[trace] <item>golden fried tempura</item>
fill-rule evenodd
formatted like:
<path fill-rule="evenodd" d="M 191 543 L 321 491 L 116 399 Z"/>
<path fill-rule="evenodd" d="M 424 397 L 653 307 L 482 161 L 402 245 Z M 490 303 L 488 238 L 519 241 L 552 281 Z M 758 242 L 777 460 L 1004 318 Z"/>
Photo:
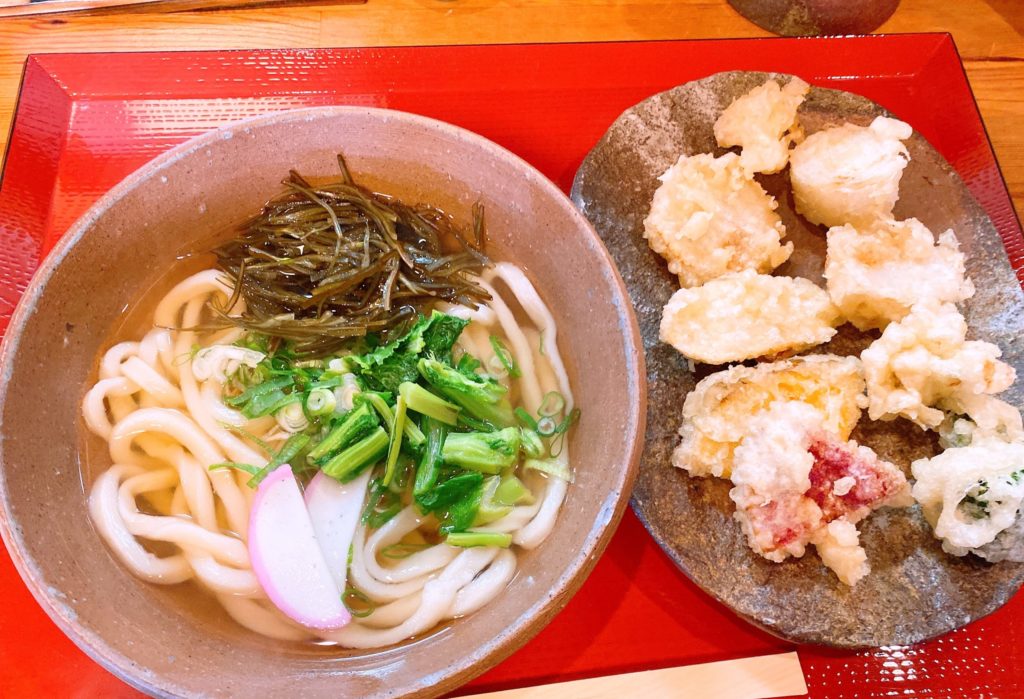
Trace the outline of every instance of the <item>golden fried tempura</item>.
<path fill-rule="evenodd" d="M 906 417 L 926 429 L 933 429 L 942 424 L 947 412 L 970 415 L 975 409 L 982 410 L 988 396 L 1003 391 L 1013 383 L 1015 376 L 1014 368 L 999 360 L 1002 351 L 993 343 L 966 340 L 967 323 L 953 304 L 927 301 L 915 305 L 907 316 L 898 322 L 889 324 L 879 339 L 872 343 L 861 355 L 867 387 L 869 416 L 873 420 L 891 420 L 898 416 Z"/>
<path fill-rule="evenodd" d="M 666 259 L 670 271 L 678 276 L 682 287 L 697 286 L 728 273 L 749 270 L 767 273 L 787 260 L 792 251 L 792 243 L 781 244 L 785 229 L 775 210 L 778 204 L 752 178 L 744 173 L 738 155 L 731 153 L 716 159 L 709 154 L 682 157 L 660 178 L 662 183 L 654 195 L 650 212 L 644 222 L 644 235 L 652 249 Z"/>
<path fill-rule="evenodd" d="M 847 440 L 860 417 L 864 388 L 864 381 L 860 361 L 855 357 L 840 357 L 833 355 L 808 355 L 750 367 L 738 366 L 712 374 L 699 382 L 684 403 L 682 424 L 679 430 L 682 439 L 672 456 L 673 465 L 686 470 L 692 475 L 730 477 L 734 451 L 747 434 L 750 420 L 777 400 L 792 400 L 807 403 L 823 415 L 823 428 Z"/>
<path fill-rule="evenodd" d="M 660 329 L 661 340 L 670 344 L 685 356 L 696 361 L 713 364 L 722 364 L 760 357 L 771 357 L 789 351 L 798 351 L 826 342 L 833 336 L 840 317 L 825 291 L 807 279 L 764 275 L 749 270 L 720 277 L 697 288 L 681 289 L 673 295 L 664 309 Z"/>
<path fill-rule="evenodd" d="M 722 114 L 715 123 L 714 131 L 717 142 L 722 147 L 740 146 L 742 150 L 740 156 L 742 168 L 748 173 L 773 173 L 781 171 L 787 164 L 791 145 L 802 141 L 803 135 L 797 116 L 797 111 L 809 89 L 809 85 L 798 78 L 794 78 L 783 87 L 773 80 L 769 80 L 735 100 Z"/>
<path fill-rule="evenodd" d="M 811 222 L 831 227 L 847 224 L 868 225 L 879 219 L 890 218 L 899 194 L 899 186 L 902 173 L 910 158 L 908 150 L 901 141 L 909 139 L 913 132 L 909 124 L 890 118 L 878 117 L 867 127 L 846 124 L 822 130 L 808 137 L 790 153 L 790 174 L 796 209 Z"/>
<path fill-rule="evenodd" d="M 845 318 L 859 329 L 883 328 L 891 322 L 903 319 L 915 303 L 929 299 L 959 303 L 974 294 L 973 284 L 965 275 L 964 255 L 960 252 L 957 239 L 952 230 L 944 231 L 936 241 L 931 231 L 918 220 L 912 218 L 904 221 L 880 221 L 871 226 L 858 229 L 850 225 L 831 228 L 827 236 L 828 244 L 824 275 L 830 296 Z"/>

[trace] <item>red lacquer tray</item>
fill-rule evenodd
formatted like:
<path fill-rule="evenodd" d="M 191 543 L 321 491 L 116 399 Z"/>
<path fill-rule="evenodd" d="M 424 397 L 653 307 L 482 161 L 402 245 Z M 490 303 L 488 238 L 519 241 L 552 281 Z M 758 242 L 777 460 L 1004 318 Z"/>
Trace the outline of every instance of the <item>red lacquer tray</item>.
<path fill-rule="evenodd" d="M 799 39 L 407 48 L 33 56 L 29 59 L 0 189 L 0 332 L 41 257 L 81 213 L 116 182 L 161 152 L 202 131 L 239 118 L 294 107 L 333 104 L 363 104 L 415 112 L 448 121 L 483 134 L 527 159 L 567 191 L 584 155 L 622 110 L 655 92 L 721 70 L 746 69 L 796 73 L 815 84 L 855 91 L 875 100 L 915 126 L 951 161 L 994 220 L 1018 269 L 1024 247 L 1019 226 L 950 36 L 934 34 L 836 39 Z M 609 548 L 582 590 L 551 624 L 519 652 L 469 685 L 479 691 L 790 650 L 792 646 L 752 628 L 701 592 L 676 569 L 629 512 Z M 980 622 L 929 643 L 854 653 L 800 647 L 799 653 L 812 697 L 1024 697 L 1024 596 L 1019 595 L 1007 607 Z M 0 697 L 135 696 L 135 692 L 96 665 L 66 639 L 37 606 L 3 551 L 0 555 Z M 344 135 L 324 134 L 343 147 Z"/>

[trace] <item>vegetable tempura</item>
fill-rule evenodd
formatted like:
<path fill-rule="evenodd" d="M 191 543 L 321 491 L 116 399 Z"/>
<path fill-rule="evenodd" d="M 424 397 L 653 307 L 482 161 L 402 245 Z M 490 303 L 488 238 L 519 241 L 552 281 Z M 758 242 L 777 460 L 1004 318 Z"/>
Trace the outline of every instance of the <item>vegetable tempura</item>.
<path fill-rule="evenodd" d="M 650 212 L 644 222 L 644 235 L 652 249 L 667 260 L 669 270 L 678 276 L 681 287 L 692 287 L 728 273 L 750 269 L 766 274 L 788 259 L 792 251 L 792 243 L 782 244 L 785 228 L 775 210 L 778 204 L 757 182 L 744 173 L 737 155 L 731 153 L 718 158 L 708 154 L 683 156 L 661 176 L 661 185 L 654 194 Z"/>
<path fill-rule="evenodd" d="M 888 326 L 880 337 L 861 354 L 867 384 L 869 417 L 874 420 L 889 420 L 901 415 L 928 429 L 938 428 L 946 416 L 944 411 L 968 415 L 979 405 L 978 398 L 1003 391 L 1013 383 L 1016 370 L 998 359 L 1002 353 L 997 346 L 986 341 L 966 341 L 967 323 L 953 304 L 927 301 L 915 305 L 905 318 Z"/>
<path fill-rule="evenodd" d="M 715 123 L 714 130 L 717 143 L 724 148 L 739 146 L 743 148 L 740 157 L 742 168 L 749 174 L 758 173 L 773 173 L 781 171 L 787 164 L 791 145 L 800 142 L 804 135 L 797 118 L 797 110 L 809 89 L 809 84 L 794 76 L 783 88 L 775 80 L 769 80 L 735 100 L 722 114 Z"/>
<path fill-rule="evenodd" d="M 863 397 L 864 384 L 860 362 L 856 357 L 840 357 L 832 355 L 808 355 L 752 367 L 738 366 L 710 375 L 698 383 L 684 403 L 682 424 L 679 430 L 682 440 L 671 456 L 673 465 L 686 470 L 693 476 L 712 476 L 729 477 L 733 464 L 733 452 L 744 437 L 750 434 L 750 420 L 777 400 L 795 400 L 809 404 L 822 414 L 824 428 L 846 440 L 860 417 L 859 400 Z"/>
<path fill-rule="evenodd" d="M 664 308 L 659 336 L 689 359 L 712 364 L 721 364 L 805 349 L 828 341 L 835 333 L 841 317 L 825 291 L 806 279 L 764 275 L 748 270 L 723 276 L 694 289 L 679 289 Z"/>
<path fill-rule="evenodd" d="M 937 243 L 931 231 L 915 218 L 903 221 L 880 221 L 871 226 L 858 228 L 848 225 L 831 228 L 828 232 L 828 249 L 824 272 L 830 296 L 846 318 L 859 329 L 883 328 L 890 322 L 902 319 L 916 302 L 928 300 L 958 303 L 972 296 L 974 292 L 973 283 L 965 275 L 964 255 L 960 252 L 957 239 L 951 229 L 939 235 Z"/>
<path fill-rule="evenodd" d="M 903 170 L 911 158 L 902 141 L 908 139 L 914 131 L 907 123 L 885 117 L 876 117 L 869 127 L 849 123 L 823 130 L 809 136 L 790 154 L 791 180 L 797 211 L 814 223 L 830 226 L 840 226 L 845 224 L 866 225 L 880 219 L 889 218 L 899 195 L 899 185 Z"/>

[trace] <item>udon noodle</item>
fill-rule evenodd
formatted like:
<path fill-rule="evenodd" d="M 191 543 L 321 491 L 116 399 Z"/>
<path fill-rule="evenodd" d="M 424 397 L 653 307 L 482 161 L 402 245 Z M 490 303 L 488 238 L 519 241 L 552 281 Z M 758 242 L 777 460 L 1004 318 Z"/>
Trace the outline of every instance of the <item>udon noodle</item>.
<path fill-rule="evenodd" d="M 151 329 L 138 341 L 119 342 L 102 355 L 97 381 L 84 397 L 83 416 L 89 430 L 107 443 L 112 464 L 92 483 L 88 506 L 96 529 L 123 564 L 136 576 L 151 583 L 170 585 L 195 580 L 211 592 L 235 621 L 260 635 L 290 641 L 323 640 L 354 649 L 387 646 L 429 631 L 440 622 L 473 613 L 501 594 L 517 571 L 517 550 L 537 548 L 551 533 L 568 486 L 566 480 L 532 471 L 519 474 L 536 498 L 532 504 L 517 505 L 486 529 L 510 534 L 513 546 L 460 548 L 416 534 L 432 519 L 410 503 L 377 530 L 360 521 L 355 533 L 348 573 L 350 584 L 373 610 L 336 631 L 316 631 L 292 621 L 272 604 L 254 572 L 246 542 L 254 489 L 248 486 L 249 473 L 214 466 L 228 461 L 262 466 L 289 435 L 272 415 L 250 419 L 224 401 L 231 375 L 245 359 L 234 348 L 245 332 L 237 328 L 206 330 L 211 302 L 226 305 L 233 295 L 221 272 L 207 269 L 180 282 L 157 304 Z M 485 270 L 478 280 L 493 300 L 477 309 L 444 305 L 440 310 L 471 321 L 459 337 L 458 348 L 475 357 L 492 359 L 482 367 L 506 385 L 517 404 L 536 414 L 545 396 L 555 391 L 564 397 L 566 413 L 573 408 L 572 392 L 556 343 L 557 329 L 551 314 L 524 273 L 511 263 L 498 263 Z M 492 336 L 500 337 L 520 369 L 515 378 L 495 363 Z M 404 559 L 387 556 L 389 548 L 411 540 L 421 542 Z M 567 443 L 554 458 L 568 471 L 569 451 Z M 239 297 L 228 314 L 241 314 L 244 302 Z M 355 482 L 366 484 L 368 472 Z M 196 349 L 225 348 L 212 353 Z"/>

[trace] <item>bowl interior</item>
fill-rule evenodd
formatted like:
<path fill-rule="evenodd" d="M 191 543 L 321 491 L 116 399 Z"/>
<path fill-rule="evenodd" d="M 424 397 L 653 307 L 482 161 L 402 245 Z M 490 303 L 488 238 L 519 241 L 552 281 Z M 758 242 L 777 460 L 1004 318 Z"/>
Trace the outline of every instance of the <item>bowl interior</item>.
<path fill-rule="evenodd" d="M 292 112 L 240 123 L 190 141 L 130 176 L 72 228 L 33 281 L 8 331 L 3 353 L 0 495 L 0 529 L 23 576 L 48 613 L 84 650 L 124 679 L 152 693 L 181 695 L 280 694 L 301 688 L 303 696 L 361 696 L 441 693 L 495 663 L 534 635 L 582 583 L 620 517 L 634 473 L 644 412 L 643 369 L 636 324 L 618 275 L 591 227 L 551 183 L 515 156 L 474 134 L 420 117 L 364 108 L 330 108 Z M 406 200 L 435 203 L 465 221 L 475 200 L 486 205 L 491 255 L 519 263 L 531 277 L 558 322 L 558 340 L 582 414 L 571 443 L 576 476 L 553 533 L 540 549 L 520 555 L 520 571 L 504 594 L 482 610 L 422 638 L 394 648 L 358 653 L 265 641 L 238 626 L 190 586 L 161 587 L 136 581 L 109 553 L 89 523 L 80 459 L 84 448 L 96 459 L 104 459 L 105 444 L 85 432 L 78 417 L 81 398 L 93 379 L 96 359 L 123 318 L 184 254 L 209 247 L 211 239 L 254 212 L 280 189 L 280 181 L 291 167 L 311 176 L 334 176 L 341 149 L 358 181 Z"/>

